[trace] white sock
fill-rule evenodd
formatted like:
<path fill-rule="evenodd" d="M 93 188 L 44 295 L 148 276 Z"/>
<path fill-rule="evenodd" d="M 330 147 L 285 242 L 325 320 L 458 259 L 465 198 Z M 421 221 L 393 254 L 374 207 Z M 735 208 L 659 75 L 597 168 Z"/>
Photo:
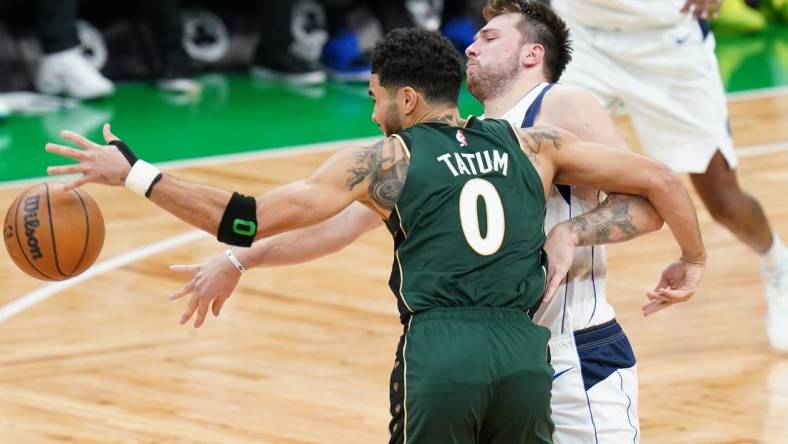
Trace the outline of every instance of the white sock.
<path fill-rule="evenodd" d="M 785 245 L 776 231 L 773 231 L 773 242 L 769 250 L 761 256 L 761 260 L 762 264 L 770 269 L 781 262 L 788 261 L 788 249 Z"/>

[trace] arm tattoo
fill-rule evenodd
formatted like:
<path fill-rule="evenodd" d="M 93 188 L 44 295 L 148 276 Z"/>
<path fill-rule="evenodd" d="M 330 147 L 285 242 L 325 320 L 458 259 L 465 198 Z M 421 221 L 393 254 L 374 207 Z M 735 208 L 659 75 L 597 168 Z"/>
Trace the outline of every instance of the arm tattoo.
<path fill-rule="evenodd" d="M 630 196 L 612 194 L 594 210 L 571 219 L 569 223 L 571 230 L 578 234 L 579 246 L 595 245 L 625 241 L 631 239 L 648 230 L 641 231 L 634 223 L 630 210 Z"/>
<path fill-rule="evenodd" d="M 520 131 L 520 139 L 525 149 L 525 153 L 530 160 L 536 165 L 538 165 L 538 159 L 536 155 L 551 142 L 552 146 L 557 150 L 561 150 L 561 137 L 555 130 L 542 128 L 531 128 Z"/>
<path fill-rule="evenodd" d="M 356 162 L 354 166 L 346 171 L 349 173 L 346 183 L 347 190 L 351 190 L 369 178 L 368 192 L 371 199 L 384 210 L 391 211 L 399 199 L 406 179 L 409 162 L 403 151 L 397 145 L 391 137 L 373 145 L 359 150 L 356 155 Z"/>

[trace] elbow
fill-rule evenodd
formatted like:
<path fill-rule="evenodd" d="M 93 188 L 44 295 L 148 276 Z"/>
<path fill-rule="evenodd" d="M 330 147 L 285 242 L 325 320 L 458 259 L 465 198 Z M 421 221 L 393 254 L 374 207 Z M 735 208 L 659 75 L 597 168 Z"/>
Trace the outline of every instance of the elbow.
<path fill-rule="evenodd" d="M 664 225 L 664 221 L 655 210 L 654 211 L 652 207 L 651 213 L 647 222 L 646 227 L 646 232 L 655 232 L 660 230 Z"/>
<path fill-rule="evenodd" d="M 655 163 L 651 176 L 651 180 L 649 192 L 649 196 L 653 196 L 654 194 L 671 193 L 679 193 L 684 191 L 684 186 L 679 176 L 666 165 L 659 163 Z"/>

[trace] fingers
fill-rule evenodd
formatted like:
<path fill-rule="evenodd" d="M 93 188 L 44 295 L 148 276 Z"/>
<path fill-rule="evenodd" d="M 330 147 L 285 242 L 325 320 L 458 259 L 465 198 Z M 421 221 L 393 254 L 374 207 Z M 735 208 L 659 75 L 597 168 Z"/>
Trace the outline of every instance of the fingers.
<path fill-rule="evenodd" d="M 91 179 L 84 175 L 79 178 L 71 182 L 65 184 L 64 186 L 64 190 L 67 191 L 80 187 L 85 184 L 91 182 Z"/>
<path fill-rule="evenodd" d="M 57 154 L 77 161 L 81 161 L 88 160 L 90 156 L 84 151 L 51 143 L 45 144 L 45 150 L 50 153 Z"/>
<path fill-rule="evenodd" d="M 713 5 L 712 18 L 718 18 L 720 14 L 722 5 L 722 0 L 713 0 Z"/>
<path fill-rule="evenodd" d="M 556 267 L 556 269 L 552 270 L 548 273 L 546 289 L 543 298 L 543 303 L 549 302 L 557 291 L 563 280 L 564 276 L 566 276 L 567 269 L 563 269 L 563 267 Z"/>
<path fill-rule="evenodd" d="M 680 10 L 681 13 L 686 13 L 688 12 L 693 0 L 686 0 L 684 4 Z"/>
<path fill-rule="evenodd" d="M 230 295 L 225 296 L 220 296 L 218 297 L 213 301 L 212 310 L 215 317 L 218 317 L 225 302 L 226 302 Z"/>
<path fill-rule="evenodd" d="M 662 289 L 658 291 L 660 295 L 670 301 L 683 302 L 687 300 L 694 294 L 694 290 L 692 290 L 685 288 L 672 289 L 668 288 L 669 289 Z"/>
<path fill-rule="evenodd" d="M 196 320 L 195 318 L 194 328 L 198 328 L 202 326 L 208 311 L 211 304 L 211 300 L 204 298 L 200 298 L 197 315 Z"/>
<path fill-rule="evenodd" d="M 76 174 L 85 172 L 85 167 L 80 164 L 71 164 L 73 165 L 56 166 L 47 168 L 47 174 L 51 175 Z"/>
<path fill-rule="evenodd" d="M 171 265 L 169 268 L 170 271 L 178 273 L 189 273 L 194 274 L 194 273 L 199 267 L 199 265 Z"/>
<path fill-rule="evenodd" d="M 677 289 L 672 289 L 668 287 L 654 291 L 647 292 L 647 296 L 650 300 L 655 301 L 657 300 L 669 303 L 685 302 L 690 299 L 694 292 L 695 291 L 683 288 Z"/>
<path fill-rule="evenodd" d="M 193 292 L 194 291 L 194 287 L 193 282 L 189 282 L 186 286 L 183 287 L 179 290 L 171 294 L 169 297 L 170 300 L 175 300 L 180 298 Z"/>
<path fill-rule="evenodd" d="M 106 142 L 108 144 L 113 141 L 118 140 L 120 139 L 114 135 L 111 131 L 111 127 L 109 123 L 105 123 L 103 127 L 103 135 Z"/>
<path fill-rule="evenodd" d="M 195 311 L 198 307 L 199 303 L 199 297 L 193 294 L 189 301 L 189 303 L 181 318 L 179 322 L 182 325 L 189 321 L 189 320 Z"/>
<path fill-rule="evenodd" d="M 663 301 L 657 300 L 644 305 L 642 309 L 644 316 L 648 317 L 649 316 L 671 305 L 671 304 Z"/>
<path fill-rule="evenodd" d="M 99 147 L 98 145 L 79 134 L 66 130 L 60 132 L 61 137 L 87 150 L 92 149 Z"/>

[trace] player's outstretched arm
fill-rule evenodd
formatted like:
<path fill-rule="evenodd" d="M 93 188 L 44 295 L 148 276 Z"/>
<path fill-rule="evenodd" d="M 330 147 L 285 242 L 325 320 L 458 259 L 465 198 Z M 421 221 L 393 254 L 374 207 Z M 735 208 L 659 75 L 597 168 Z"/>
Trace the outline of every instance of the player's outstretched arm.
<path fill-rule="evenodd" d="M 190 224 L 222 238 L 242 238 L 238 245 L 250 245 L 253 239 L 316 224 L 333 216 L 357 199 L 386 216 L 398 199 L 407 169 L 408 160 L 403 147 L 395 138 L 387 138 L 370 147 L 344 149 L 325 161 L 309 178 L 280 187 L 256 198 L 242 196 L 211 187 L 187 182 L 168 175 L 151 176 L 158 171 L 151 167 L 133 180 L 135 187 L 141 179 L 149 178 L 143 190 L 154 203 Z M 79 146 L 81 150 L 47 143 L 46 150 L 76 160 L 79 164 L 48 168 L 49 174 L 82 173 L 82 177 L 68 185 L 72 187 L 90 182 L 111 185 L 130 185 L 133 161 L 116 146 L 100 146 L 75 133 L 63 132 L 63 137 Z M 117 144 L 118 140 L 105 124 L 104 137 L 108 144 Z"/>
<path fill-rule="evenodd" d="M 214 316 L 218 316 L 224 304 L 234 291 L 241 277 L 241 273 L 247 269 L 258 267 L 267 267 L 296 264 L 310 261 L 340 250 L 350 244 L 365 233 L 381 225 L 383 220 L 369 209 L 358 203 L 354 203 L 339 214 L 321 223 L 308 227 L 283 233 L 258 240 L 249 248 L 235 247 L 200 264 L 171 266 L 169 270 L 189 276 L 190 281 L 169 297 L 174 300 L 192 294 L 191 302 L 186 308 L 180 320 L 181 324 L 186 323 L 199 305 L 199 300 L 211 299 L 211 310 Z M 194 327 L 201 327 L 205 316 L 198 313 Z"/>
<path fill-rule="evenodd" d="M 693 295 L 701 278 L 706 256 L 698 224 L 694 205 L 679 178 L 667 166 L 646 157 L 580 141 L 572 134 L 558 129 L 543 127 L 520 131 L 523 148 L 540 173 L 546 191 L 552 182 L 572 184 L 642 196 L 648 199 L 672 231 L 682 251 L 680 261 L 682 273 L 675 273 L 654 291 L 649 293 L 649 297 L 669 303 L 685 301 Z M 560 276 L 548 276 L 548 298 L 560 284 Z"/>

